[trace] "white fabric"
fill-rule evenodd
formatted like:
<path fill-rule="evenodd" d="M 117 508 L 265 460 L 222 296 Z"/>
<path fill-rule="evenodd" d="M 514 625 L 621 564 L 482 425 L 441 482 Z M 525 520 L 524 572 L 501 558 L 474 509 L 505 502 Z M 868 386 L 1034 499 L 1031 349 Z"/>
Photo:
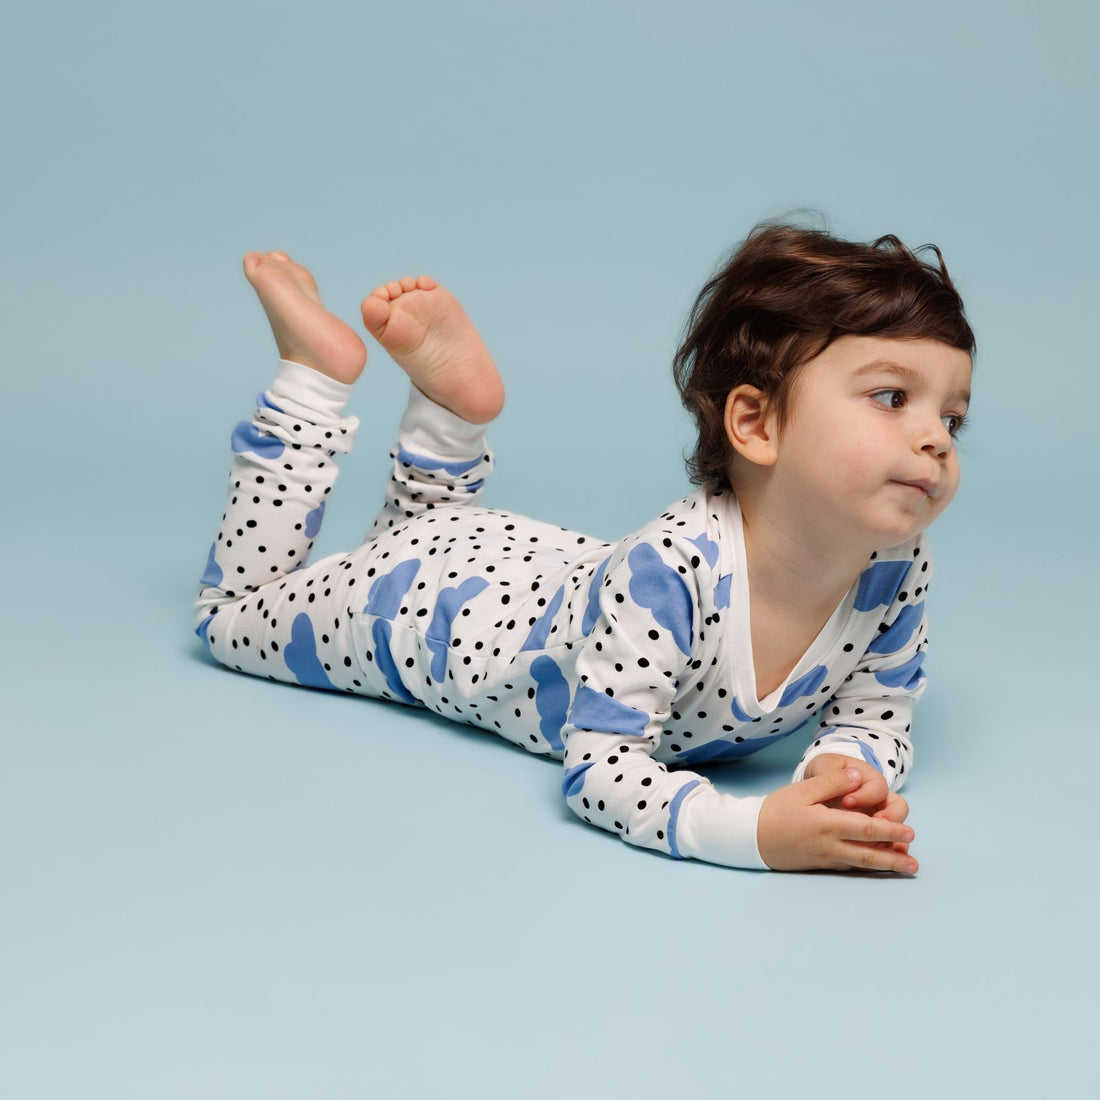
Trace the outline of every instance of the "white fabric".
<path fill-rule="evenodd" d="M 617 545 L 480 505 L 491 464 L 481 431 L 414 392 L 402 425 L 384 506 L 363 546 L 305 567 L 335 475 L 334 453 L 349 449 L 356 422 L 338 418 L 348 389 L 296 364 L 284 364 L 253 418 L 235 430 L 230 502 L 210 555 L 198 601 L 198 632 L 218 660 L 243 672 L 417 705 L 492 731 L 532 751 L 564 760 L 563 794 L 575 814 L 633 844 L 728 865 L 763 869 L 755 837 L 761 798 L 733 798 L 685 767 L 745 756 L 821 718 L 795 778 L 818 753 L 836 752 L 868 760 L 897 788 L 911 765 L 911 706 L 923 689 L 924 613 L 931 564 L 920 537 L 874 557 L 782 686 L 761 702 L 755 697 L 742 519 L 733 493 L 696 491 Z"/>

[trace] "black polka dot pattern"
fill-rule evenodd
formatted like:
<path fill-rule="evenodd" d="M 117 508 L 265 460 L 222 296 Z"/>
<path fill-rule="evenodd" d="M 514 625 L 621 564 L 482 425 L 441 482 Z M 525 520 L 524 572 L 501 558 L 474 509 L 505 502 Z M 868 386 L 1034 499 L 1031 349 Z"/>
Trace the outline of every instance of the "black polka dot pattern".
<path fill-rule="evenodd" d="M 217 659 L 234 669 L 299 684 L 426 707 L 450 719 L 490 730 L 538 755 L 565 759 L 565 800 L 582 818 L 631 842 L 678 855 L 680 838 L 697 836 L 713 802 L 710 784 L 688 768 L 737 759 L 811 725 L 817 734 L 807 756 L 830 750 L 874 760 L 896 787 L 912 763 L 908 732 L 913 701 L 924 687 L 920 662 L 927 644 L 922 610 L 931 570 L 920 540 L 874 556 L 859 584 L 860 597 L 880 602 L 855 609 L 856 588 L 782 686 L 758 702 L 744 600 L 744 566 L 736 503 L 731 494 L 695 492 L 635 534 L 615 545 L 481 505 L 493 461 L 478 430 L 468 425 L 432 422 L 432 411 L 406 422 L 381 511 L 361 548 L 307 565 L 336 472 L 334 457 L 349 449 L 356 422 L 309 407 L 325 401 L 290 380 L 263 396 L 254 424 L 237 429 L 228 506 L 215 541 L 198 603 L 199 634 Z"/>

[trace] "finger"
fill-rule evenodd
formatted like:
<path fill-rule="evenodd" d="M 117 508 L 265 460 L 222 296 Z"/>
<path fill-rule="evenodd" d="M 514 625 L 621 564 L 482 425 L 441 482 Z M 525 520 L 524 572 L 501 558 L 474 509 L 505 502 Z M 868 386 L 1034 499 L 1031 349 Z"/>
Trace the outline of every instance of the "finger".
<path fill-rule="evenodd" d="M 885 804 L 889 793 L 889 789 L 884 778 L 877 772 L 870 776 L 865 775 L 864 780 L 858 789 L 845 796 L 842 801 L 845 808 L 864 810 Z"/>
<path fill-rule="evenodd" d="M 883 807 L 876 812 L 873 816 L 900 822 L 904 821 L 908 818 L 909 807 L 905 800 L 899 796 L 890 794 Z"/>
<path fill-rule="evenodd" d="M 841 798 L 858 787 L 864 780 L 859 770 L 854 768 L 831 771 L 800 782 L 796 786 L 800 787 L 807 805 L 824 803 Z"/>
<path fill-rule="evenodd" d="M 892 842 L 881 842 L 876 846 L 887 848 L 904 854 L 908 853 L 910 847 L 908 843 Z"/>
<path fill-rule="evenodd" d="M 912 842 L 915 837 L 914 830 L 908 825 L 885 818 L 868 816 L 855 812 L 840 811 L 836 816 L 837 820 L 834 824 L 838 838 L 845 841 L 853 841 L 869 845 L 891 845 L 897 843 L 907 844 Z"/>
<path fill-rule="evenodd" d="M 843 865 L 857 870 L 876 872 L 891 872 L 910 875 L 915 874 L 919 867 L 918 861 L 907 853 L 898 852 L 889 847 L 869 846 L 857 844 L 848 844 L 843 847 Z"/>

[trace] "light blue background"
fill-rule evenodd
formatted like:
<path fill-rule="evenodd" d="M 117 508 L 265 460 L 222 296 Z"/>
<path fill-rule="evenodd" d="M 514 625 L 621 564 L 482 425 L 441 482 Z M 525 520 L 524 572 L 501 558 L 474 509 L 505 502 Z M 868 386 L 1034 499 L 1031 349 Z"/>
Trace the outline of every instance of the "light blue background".
<path fill-rule="evenodd" d="M 0 752 L 0 1094 L 14 1098 L 550 1097 L 1027 1095 L 1095 1089 L 1096 853 L 1094 796 L 1096 576 L 1097 8 L 1084 2 L 755 3 L 560 0 L 556 3 L 116 2 L 21 5 L 0 34 L 3 147 L 3 724 Z M 244 250 L 283 248 L 313 266 L 330 306 L 347 317 L 378 280 L 431 271 L 462 297 L 504 369 L 511 396 L 493 438 L 500 460 L 491 502 L 612 538 L 639 525 L 686 488 L 680 456 L 690 437 L 667 373 L 687 306 L 713 264 L 757 219 L 815 207 L 840 235 L 938 242 L 965 297 L 980 343 L 972 426 L 962 443 L 965 489 L 938 528 L 931 690 L 920 711 L 918 772 L 908 789 L 922 870 L 915 880 L 744 873 L 641 854 L 572 820 L 558 798 L 558 771 L 489 737 L 382 704 L 274 686 L 217 670 L 190 634 L 189 603 L 222 502 L 229 430 L 271 376 L 270 336 L 237 266 Z M 375 508 L 404 385 L 380 351 L 352 406 L 365 425 L 333 500 L 320 552 L 357 541 Z M 725 790 L 762 792 L 783 782 L 799 745 L 715 774 Z"/>

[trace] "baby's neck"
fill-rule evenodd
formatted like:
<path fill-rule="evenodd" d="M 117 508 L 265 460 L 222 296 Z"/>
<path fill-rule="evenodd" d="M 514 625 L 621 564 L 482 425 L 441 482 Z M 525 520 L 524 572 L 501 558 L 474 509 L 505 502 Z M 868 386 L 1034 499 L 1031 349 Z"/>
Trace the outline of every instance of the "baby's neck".
<path fill-rule="evenodd" d="M 861 547 L 837 546 L 807 530 L 803 525 L 777 523 L 763 515 L 743 510 L 743 524 L 750 596 L 754 604 L 761 604 L 796 617 L 806 616 L 815 619 L 834 610 L 865 567 L 870 553 Z"/>
<path fill-rule="evenodd" d="M 819 548 L 827 543 L 798 529 L 768 523 L 750 514 L 742 517 L 749 598 L 751 641 L 757 698 L 762 701 L 787 681 L 867 563 L 865 555 L 854 552 L 845 555 L 824 553 Z"/>

